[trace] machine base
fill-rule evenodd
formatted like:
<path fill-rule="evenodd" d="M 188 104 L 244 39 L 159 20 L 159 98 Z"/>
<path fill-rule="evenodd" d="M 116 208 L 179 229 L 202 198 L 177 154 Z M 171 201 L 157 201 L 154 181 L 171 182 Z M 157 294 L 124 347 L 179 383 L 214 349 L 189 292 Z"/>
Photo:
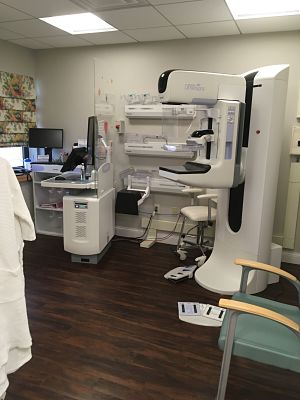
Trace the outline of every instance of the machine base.
<path fill-rule="evenodd" d="M 211 256 L 195 273 L 195 281 L 201 286 L 206 289 L 219 294 L 231 295 L 238 291 L 240 287 L 242 268 L 234 264 L 234 259 L 238 257 L 258 261 L 262 261 L 257 255 L 248 253 L 241 250 L 237 250 L 220 242 L 215 247 Z M 247 288 L 247 293 L 251 294 L 258 293 L 266 289 L 268 284 L 279 282 L 278 277 L 264 271 L 250 271 Z M 263 262 L 271 263 L 272 265 L 281 267 L 281 255 L 282 249 L 280 245 L 271 244 L 270 256 L 270 260 L 263 260 Z"/>
<path fill-rule="evenodd" d="M 101 253 L 92 255 L 83 255 L 71 254 L 71 261 L 73 262 L 91 264 L 98 264 L 99 262 L 109 249 L 111 247 L 111 243 L 110 241 L 102 251 Z"/>

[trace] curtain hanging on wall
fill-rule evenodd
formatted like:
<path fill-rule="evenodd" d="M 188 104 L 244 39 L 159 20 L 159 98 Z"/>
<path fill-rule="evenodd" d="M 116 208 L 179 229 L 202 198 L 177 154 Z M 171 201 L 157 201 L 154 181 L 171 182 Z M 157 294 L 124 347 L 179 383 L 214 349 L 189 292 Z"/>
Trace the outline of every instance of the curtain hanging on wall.
<path fill-rule="evenodd" d="M 28 132 L 30 127 L 36 127 L 36 96 L 34 83 L 34 79 L 29 76 L 19 74 L 0 71 L 0 147 L 27 145 L 28 141 Z"/>

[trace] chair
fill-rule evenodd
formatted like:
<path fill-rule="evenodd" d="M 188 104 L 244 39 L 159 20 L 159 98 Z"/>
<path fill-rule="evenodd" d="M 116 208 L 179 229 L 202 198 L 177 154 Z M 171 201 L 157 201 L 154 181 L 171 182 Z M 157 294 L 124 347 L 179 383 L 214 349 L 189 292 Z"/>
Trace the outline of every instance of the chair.
<path fill-rule="evenodd" d="M 228 309 L 223 322 L 219 338 L 219 347 L 224 351 L 220 376 L 218 392 L 216 400 L 224 400 L 225 396 L 231 358 L 232 354 L 263 363 L 294 371 L 300 373 L 300 311 L 299 306 L 294 306 L 246 294 L 247 281 L 250 270 L 262 270 L 276 274 L 283 278 L 288 279 L 297 289 L 298 301 L 300 305 L 300 282 L 295 276 L 276 267 L 261 263 L 237 258 L 234 263 L 243 267 L 242 272 L 240 290 L 232 296 L 232 300 L 220 299 L 219 306 Z"/>
<path fill-rule="evenodd" d="M 211 193 L 197 195 L 197 199 L 202 200 L 207 200 L 207 206 L 194 205 L 195 199 L 192 200 L 192 205 L 181 209 L 181 215 L 183 216 L 183 220 L 180 231 L 176 250 L 180 257 L 180 260 L 185 260 L 187 257 L 187 250 L 194 248 L 198 248 L 201 252 L 202 256 L 197 259 L 202 265 L 205 261 L 205 251 L 207 250 L 204 239 L 204 232 L 207 227 L 212 225 L 213 221 L 215 221 L 217 213 L 216 208 L 213 207 L 216 203 L 217 194 Z M 192 221 L 196 225 L 193 227 L 197 229 L 196 237 L 196 241 L 192 241 L 187 239 L 191 230 L 184 234 L 185 225 L 187 220 Z M 181 191 L 187 193 L 194 195 L 196 193 L 203 192 L 203 189 L 191 188 L 186 188 Z"/>

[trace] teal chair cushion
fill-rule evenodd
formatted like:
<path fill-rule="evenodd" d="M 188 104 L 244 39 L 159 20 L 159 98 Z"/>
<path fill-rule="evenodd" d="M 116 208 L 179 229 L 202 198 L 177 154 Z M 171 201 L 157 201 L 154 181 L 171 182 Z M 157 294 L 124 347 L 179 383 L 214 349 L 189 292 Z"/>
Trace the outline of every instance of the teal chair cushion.
<path fill-rule="evenodd" d="M 288 328 L 280 324 L 262 317 L 248 314 L 242 314 L 238 317 L 233 348 L 233 354 L 239 356 L 263 363 L 298 372 L 300 372 L 300 338 Z M 300 311 L 298 307 L 289 305 L 258 297 L 238 292 L 233 295 L 232 299 L 267 308 L 284 315 L 300 325 Z M 220 349 L 224 349 L 228 323 L 228 317 L 226 314 L 221 329 L 218 345 L 219 344 Z"/>

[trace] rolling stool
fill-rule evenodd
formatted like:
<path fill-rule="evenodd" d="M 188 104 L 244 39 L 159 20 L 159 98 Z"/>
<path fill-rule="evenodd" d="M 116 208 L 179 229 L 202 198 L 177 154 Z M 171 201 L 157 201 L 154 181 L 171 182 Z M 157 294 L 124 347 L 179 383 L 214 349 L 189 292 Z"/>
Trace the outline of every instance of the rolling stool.
<path fill-rule="evenodd" d="M 193 205 L 185 207 L 181 209 L 181 215 L 183 216 L 183 220 L 178 240 L 176 252 L 178 253 L 182 261 L 187 258 L 187 252 L 189 249 L 196 248 L 200 249 L 202 255 L 195 260 L 199 266 L 203 264 L 206 260 L 205 252 L 206 248 L 204 241 L 204 230 L 216 220 L 217 210 L 213 207 L 213 203 L 216 203 L 217 194 L 203 194 L 196 197 L 201 200 L 205 199 L 209 200 L 207 206 L 199 206 Z M 196 223 L 197 232 L 196 237 L 196 242 L 190 241 L 185 238 L 188 236 L 188 231 L 185 235 L 184 230 L 185 224 L 187 219 L 191 221 Z"/>

